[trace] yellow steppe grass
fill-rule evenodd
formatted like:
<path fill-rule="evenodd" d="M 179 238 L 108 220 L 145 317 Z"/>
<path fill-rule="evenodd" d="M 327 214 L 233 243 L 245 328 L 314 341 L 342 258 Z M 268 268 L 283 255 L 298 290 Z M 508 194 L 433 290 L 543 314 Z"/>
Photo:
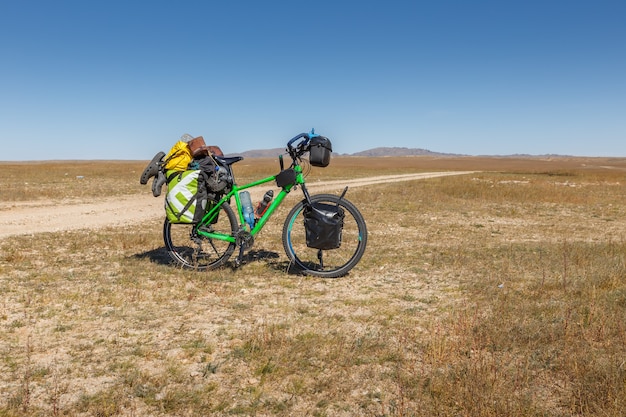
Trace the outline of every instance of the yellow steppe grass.
<path fill-rule="evenodd" d="M 283 207 L 267 225 L 241 267 L 202 273 L 182 270 L 170 264 L 162 243 L 160 219 L 128 227 L 39 234 L 0 240 L 0 416 L 177 416 L 240 415 L 295 416 L 624 416 L 626 396 L 626 160 L 601 158 L 337 158 L 325 169 L 313 168 L 309 178 L 332 179 L 439 170 L 480 170 L 474 174 L 356 188 L 346 194 L 367 219 L 370 238 L 363 260 L 346 278 L 326 280 L 289 274 L 279 235 L 288 207 Z M 52 199 L 80 200 L 107 195 L 150 193 L 137 179 L 146 162 L 0 163 L 0 202 Z M 235 168 L 240 183 L 277 172 L 275 160 L 245 160 Z"/>

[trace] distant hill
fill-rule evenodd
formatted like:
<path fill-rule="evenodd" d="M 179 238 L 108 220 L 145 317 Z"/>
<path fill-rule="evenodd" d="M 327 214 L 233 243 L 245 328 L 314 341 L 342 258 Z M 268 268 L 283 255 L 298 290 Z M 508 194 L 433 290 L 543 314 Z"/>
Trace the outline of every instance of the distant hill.
<path fill-rule="evenodd" d="M 380 147 L 350 154 L 338 154 L 344 156 L 377 157 L 417 156 L 418 155 L 445 156 L 459 156 L 456 154 L 450 154 L 434 152 L 428 150 L 416 148 L 396 147 Z M 249 158 L 272 158 L 277 156 L 277 155 L 285 153 L 285 148 L 276 148 L 272 149 L 265 149 L 251 150 L 231 155 L 240 155 Z"/>
<path fill-rule="evenodd" d="M 243 152 L 239 153 L 235 153 L 228 155 L 237 155 L 242 156 L 246 158 L 274 158 L 281 154 L 285 154 L 285 148 L 275 148 L 271 149 L 266 149 L 250 150 Z"/>
<path fill-rule="evenodd" d="M 395 147 L 379 147 L 371 149 L 351 154 L 351 156 L 357 156 L 380 157 L 388 156 L 392 157 L 399 156 L 412 156 L 423 155 L 440 156 L 444 155 L 449 156 L 458 156 L 455 154 L 449 154 L 434 152 L 425 149 L 417 148 Z"/>

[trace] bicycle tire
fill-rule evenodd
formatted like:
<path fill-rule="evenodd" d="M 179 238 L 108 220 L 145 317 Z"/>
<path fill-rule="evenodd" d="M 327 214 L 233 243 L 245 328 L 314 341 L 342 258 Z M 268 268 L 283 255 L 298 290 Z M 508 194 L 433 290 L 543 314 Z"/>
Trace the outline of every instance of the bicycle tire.
<path fill-rule="evenodd" d="M 164 242 L 169 255 L 176 263 L 186 269 L 203 270 L 211 270 L 222 266 L 231 256 L 235 248 L 235 243 L 209 238 L 195 233 L 195 225 L 172 223 L 166 218 L 164 222 L 163 231 Z M 220 207 L 219 213 L 214 223 L 201 226 L 207 230 L 230 234 L 236 233 L 238 225 L 234 212 L 228 204 L 224 203 Z M 207 204 L 210 208 L 217 201 L 209 199 Z"/>
<path fill-rule="evenodd" d="M 309 204 L 304 200 L 298 203 L 288 214 L 283 227 L 282 236 L 283 247 L 290 261 L 304 274 L 325 278 L 338 278 L 346 275 L 358 264 L 365 251 L 367 243 L 367 230 L 365 220 L 354 204 L 347 200 L 331 194 L 321 194 L 311 196 L 311 203 L 322 203 L 337 205 L 343 209 L 345 215 L 340 248 L 328 250 L 318 250 L 307 246 L 304 225 L 304 207 Z M 318 254 L 322 255 L 321 262 Z"/>

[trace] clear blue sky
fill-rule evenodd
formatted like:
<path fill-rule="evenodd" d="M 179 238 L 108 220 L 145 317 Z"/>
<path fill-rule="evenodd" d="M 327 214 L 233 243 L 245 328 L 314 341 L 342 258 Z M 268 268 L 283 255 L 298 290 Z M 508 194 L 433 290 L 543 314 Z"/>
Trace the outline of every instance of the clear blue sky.
<path fill-rule="evenodd" d="M 429 1 L 270 1 L 7 1 L 0 2 L 0 160 L 85 159 L 149 159 L 159 150 L 166 151 L 182 134 L 203 135 L 208 143 L 219 145 L 227 153 L 284 146 L 286 140 L 315 126 L 316 132 L 330 137 L 337 152 L 350 153 L 380 146 L 416 147 L 441 152 L 473 154 L 551 153 L 596 156 L 626 156 L 626 0 Z"/>

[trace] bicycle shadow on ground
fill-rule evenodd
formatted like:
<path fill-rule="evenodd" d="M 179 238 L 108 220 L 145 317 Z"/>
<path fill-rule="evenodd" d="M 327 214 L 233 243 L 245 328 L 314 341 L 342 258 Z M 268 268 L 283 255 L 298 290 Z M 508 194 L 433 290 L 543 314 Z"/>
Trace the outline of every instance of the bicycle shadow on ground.
<path fill-rule="evenodd" d="M 265 262 L 267 267 L 277 272 L 303 276 L 302 271 L 297 268 L 290 262 L 286 260 L 281 260 L 281 256 L 277 252 L 264 250 L 252 250 L 245 253 L 243 259 L 243 265 L 258 262 Z M 153 263 L 161 265 L 170 265 L 175 266 L 175 264 L 169 255 L 165 247 L 155 249 L 132 255 L 131 258 L 138 260 L 148 260 Z M 221 268 L 236 270 L 234 259 L 237 255 L 234 253 L 230 260 Z"/>
<path fill-rule="evenodd" d="M 265 262 L 268 268 L 279 273 L 286 273 L 290 275 L 298 275 L 303 276 L 302 272 L 287 260 L 281 260 L 281 256 L 277 252 L 261 250 L 254 250 L 245 254 L 243 259 L 244 265 L 254 262 Z M 231 259 L 229 264 L 233 269 L 237 269 Z"/>
<path fill-rule="evenodd" d="M 260 250 L 252 250 L 244 253 L 243 261 L 246 263 L 264 261 L 268 260 L 279 259 L 280 255 L 276 252 L 272 251 Z M 231 258 L 231 262 L 236 256 L 235 252 Z"/>
<path fill-rule="evenodd" d="M 165 247 L 160 248 L 132 255 L 132 259 L 143 260 L 147 259 L 150 261 L 157 264 L 164 265 L 168 265 L 172 264 L 172 260 L 167 251 Z"/>

